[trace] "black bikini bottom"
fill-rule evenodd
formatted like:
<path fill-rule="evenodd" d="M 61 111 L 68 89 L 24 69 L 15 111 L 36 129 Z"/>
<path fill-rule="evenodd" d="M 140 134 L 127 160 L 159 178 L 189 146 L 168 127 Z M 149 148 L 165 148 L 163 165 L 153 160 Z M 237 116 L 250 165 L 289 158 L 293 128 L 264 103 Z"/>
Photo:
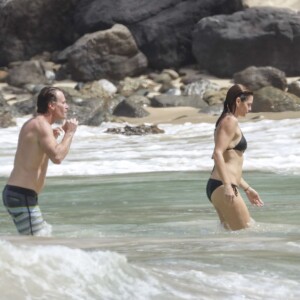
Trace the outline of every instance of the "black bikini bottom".
<path fill-rule="evenodd" d="M 224 184 L 223 183 L 222 181 L 210 178 L 207 183 L 206 189 L 206 193 L 209 200 L 211 201 L 211 196 L 214 191 L 220 186 Z M 233 185 L 231 185 L 235 193 L 235 196 L 239 195 L 238 194 L 238 189 L 237 185 L 231 184 Z"/>

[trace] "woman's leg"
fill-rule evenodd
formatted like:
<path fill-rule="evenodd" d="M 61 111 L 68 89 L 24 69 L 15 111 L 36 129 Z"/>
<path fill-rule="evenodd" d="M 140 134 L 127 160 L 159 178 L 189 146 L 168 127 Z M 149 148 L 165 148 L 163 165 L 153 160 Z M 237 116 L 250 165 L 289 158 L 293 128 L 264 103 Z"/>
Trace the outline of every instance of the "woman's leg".
<path fill-rule="evenodd" d="M 226 229 L 234 230 L 238 230 L 243 229 L 249 227 L 250 221 L 250 215 L 247 207 L 243 199 L 239 193 L 235 196 L 233 201 L 229 201 L 229 200 L 225 198 L 224 191 L 224 185 L 220 186 L 212 193 L 211 198 L 213 204 L 219 216 L 221 222 Z"/>

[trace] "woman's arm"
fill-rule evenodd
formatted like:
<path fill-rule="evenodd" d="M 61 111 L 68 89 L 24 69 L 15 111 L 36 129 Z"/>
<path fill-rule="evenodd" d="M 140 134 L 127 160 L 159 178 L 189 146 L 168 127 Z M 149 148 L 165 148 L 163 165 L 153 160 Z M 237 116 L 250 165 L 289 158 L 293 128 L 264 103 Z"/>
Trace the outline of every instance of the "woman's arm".
<path fill-rule="evenodd" d="M 261 200 L 259 195 L 246 181 L 242 178 L 240 182 L 240 187 L 243 188 L 244 192 L 246 193 L 247 197 L 249 200 L 251 204 L 258 206 L 263 206 L 264 204 L 262 200 Z"/>

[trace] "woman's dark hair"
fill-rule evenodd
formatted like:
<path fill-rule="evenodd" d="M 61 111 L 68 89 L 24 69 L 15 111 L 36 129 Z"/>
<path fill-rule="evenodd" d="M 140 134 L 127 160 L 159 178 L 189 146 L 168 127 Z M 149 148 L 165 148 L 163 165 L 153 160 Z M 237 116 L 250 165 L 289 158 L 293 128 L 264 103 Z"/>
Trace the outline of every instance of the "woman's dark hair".
<path fill-rule="evenodd" d="M 243 102 L 247 100 L 248 96 L 253 95 L 253 92 L 249 90 L 244 86 L 240 84 L 235 84 L 227 91 L 226 98 L 224 102 L 224 106 L 223 111 L 218 119 L 216 123 L 216 128 L 220 122 L 224 117 L 226 114 L 230 113 L 234 114 L 236 109 L 236 99 L 239 97 L 241 100 Z"/>
<path fill-rule="evenodd" d="M 44 114 L 48 112 L 48 104 L 52 102 L 56 102 L 57 100 L 57 91 L 59 91 L 63 92 L 62 90 L 56 87 L 51 87 L 47 86 L 47 87 L 42 88 L 40 92 L 39 93 L 37 100 L 37 113 L 39 113 Z"/>

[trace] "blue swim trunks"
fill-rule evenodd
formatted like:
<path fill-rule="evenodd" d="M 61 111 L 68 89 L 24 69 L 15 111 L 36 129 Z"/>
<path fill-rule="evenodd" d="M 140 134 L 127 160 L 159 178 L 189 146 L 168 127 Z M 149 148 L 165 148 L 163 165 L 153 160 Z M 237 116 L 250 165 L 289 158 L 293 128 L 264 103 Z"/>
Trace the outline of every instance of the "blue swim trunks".
<path fill-rule="evenodd" d="M 45 224 L 40 209 L 38 205 L 38 197 L 36 192 L 30 189 L 10 185 L 6 185 L 4 188 L 2 196 L 3 196 L 3 202 L 9 214 L 10 214 L 19 233 L 23 235 L 35 235 L 44 228 Z"/>

